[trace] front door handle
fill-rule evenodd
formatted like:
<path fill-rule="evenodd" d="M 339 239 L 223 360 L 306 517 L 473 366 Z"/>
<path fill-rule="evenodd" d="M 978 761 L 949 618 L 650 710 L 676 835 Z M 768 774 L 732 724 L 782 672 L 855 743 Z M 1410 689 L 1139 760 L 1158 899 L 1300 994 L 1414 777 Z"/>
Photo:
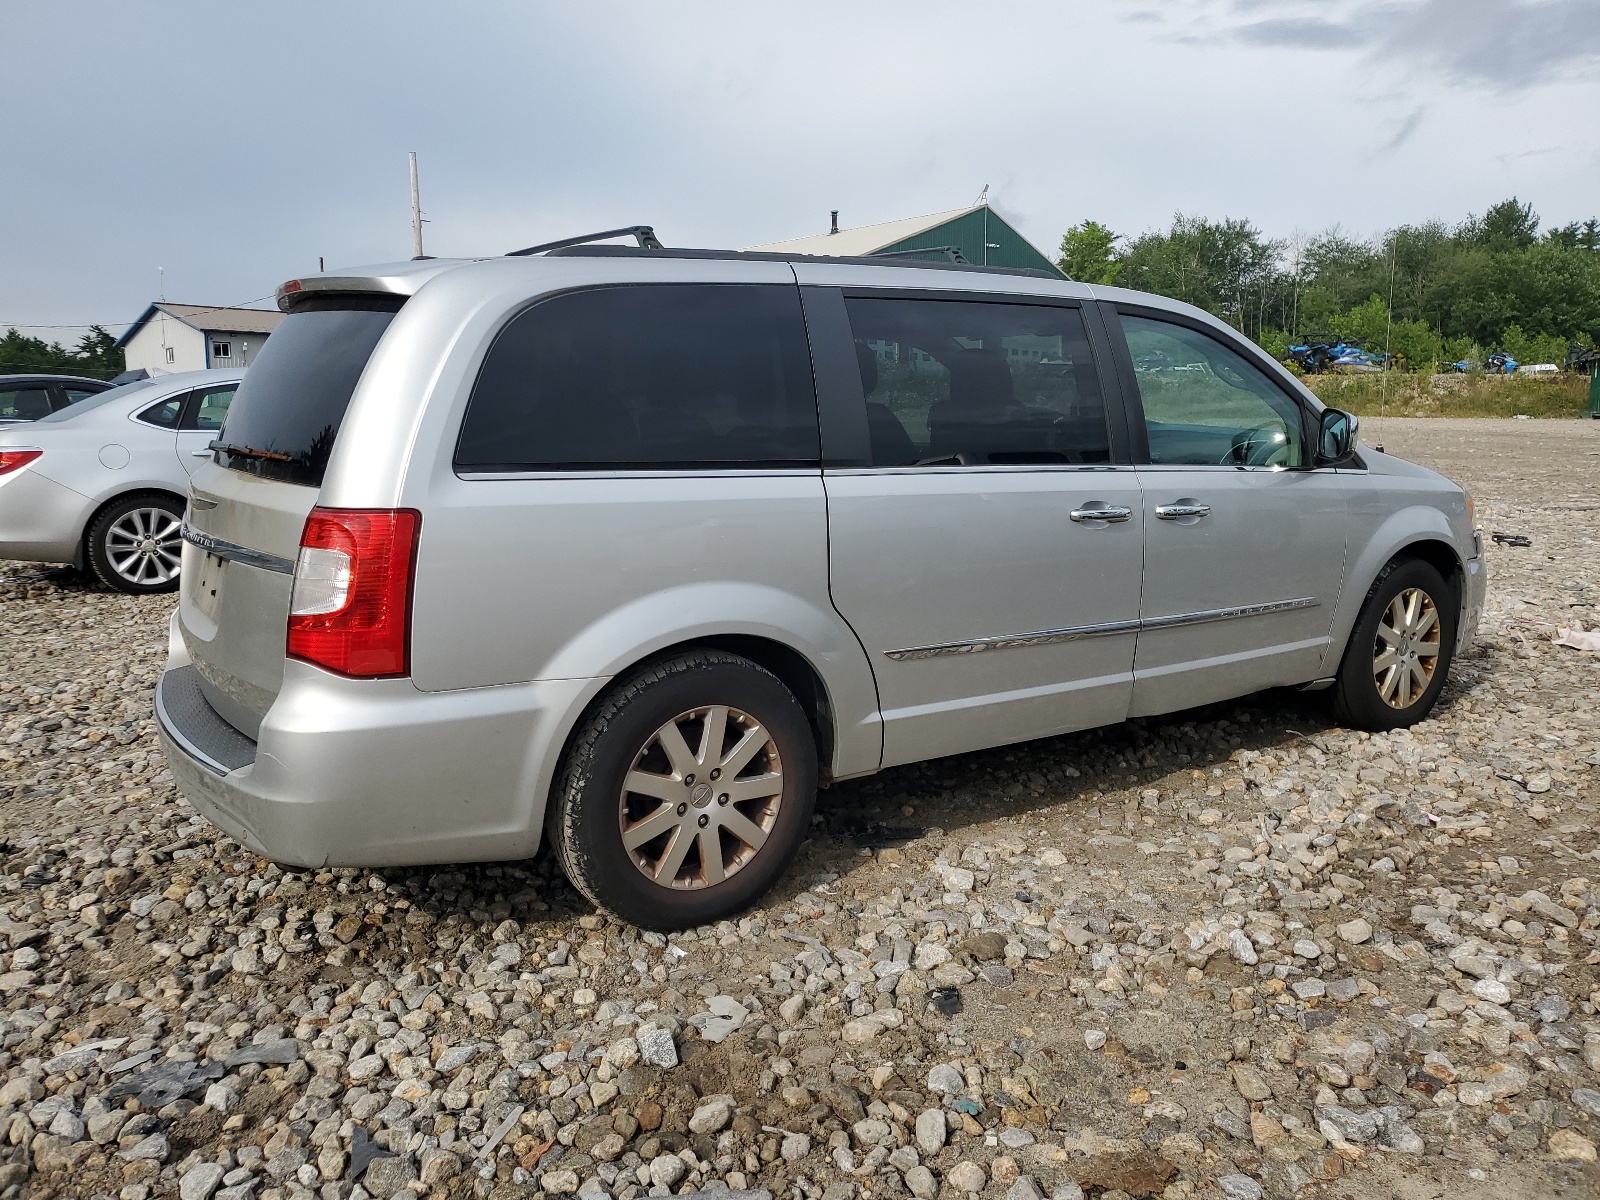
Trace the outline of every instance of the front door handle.
<path fill-rule="evenodd" d="M 212 457 L 214 452 L 212 450 L 206 449 L 207 450 L 193 451 L 190 452 L 192 457 Z"/>
<path fill-rule="evenodd" d="M 1088 507 L 1071 510 L 1069 515 L 1072 522 L 1124 522 L 1130 520 L 1134 511 L 1129 507 L 1105 505 L 1091 501 Z"/>
<path fill-rule="evenodd" d="M 1211 510 L 1209 505 L 1194 503 L 1176 503 L 1157 506 L 1155 512 L 1158 519 L 1173 521 L 1183 518 L 1198 518 L 1208 515 Z"/>

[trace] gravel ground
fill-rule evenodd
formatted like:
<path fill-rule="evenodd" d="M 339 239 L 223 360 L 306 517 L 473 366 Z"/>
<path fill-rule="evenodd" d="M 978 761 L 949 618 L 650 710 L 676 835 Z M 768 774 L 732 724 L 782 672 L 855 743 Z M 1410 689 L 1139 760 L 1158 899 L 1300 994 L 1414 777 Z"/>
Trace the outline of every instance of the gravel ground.
<path fill-rule="evenodd" d="M 1316 697 L 1278 694 L 1054 740 L 898 769 L 825 792 L 813 838 L 771 904 L 741 920 L 666 938 L 621 927 L 590 912 L 544 857 L 530 863 L 387 871 L 283 872 L 217 834 L 176 796 L 156 745 L 150 711 L 171 599 L 112 596 L 64 569 L 0 563 L 6 635 L 0 669 L 0 1196 L 243 1199 L 669 1195 L 723 1189 L 805 1200 L 868 1196 L 1055 1198 L 1593 1196 L 1600 1187 L 1600 862 L 1596 656 L 1552 643 L 1556 625 L 1600 625 L 1600 510 L 1598 422 L 1368 421 L 1366 439 L 1449 471 L 1476 491 L 1483 527 L 1531 536 L 1532 548 L 1490 547 L 1491 593 L 1479 647 L 1459 662 L 1433 721 L 1377 738 L 1336 728 Z"/>

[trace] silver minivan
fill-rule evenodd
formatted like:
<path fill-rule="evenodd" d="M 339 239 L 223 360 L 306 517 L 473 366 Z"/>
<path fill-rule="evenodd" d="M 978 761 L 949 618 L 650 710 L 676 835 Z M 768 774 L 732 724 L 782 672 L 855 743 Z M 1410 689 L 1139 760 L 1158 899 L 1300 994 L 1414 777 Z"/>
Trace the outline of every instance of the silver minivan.
<path fill-rule="evenodd" d="M 169 663 L 156 695 L 164 747 L 182 790 L 200 811 L 254 850 L 286 864 L 370 866 L 527 858 L 547 834 L 572 882 L 599 906 L 642 926 L 677 928 L 737 912 L 773 885 L 806 835 L 817 786 L 905 763 L 1182 709 L 1277 686 L 1329 688 L 1341 720 L 1373 730 L 1424 719 L 1480 616 L 1486 575 L 1469 497 L 1445 477 L 1355 443 L 1355 419 L 1324 407 L 1275 361 L 1208 314 L 1171 300 L 1014 269 L 581 244 L 547 253 L 468 261 L 423 260 L 293 279 L 278 292 L 286 317 L 238 391 L 209 460 L 193 473 Z"/>

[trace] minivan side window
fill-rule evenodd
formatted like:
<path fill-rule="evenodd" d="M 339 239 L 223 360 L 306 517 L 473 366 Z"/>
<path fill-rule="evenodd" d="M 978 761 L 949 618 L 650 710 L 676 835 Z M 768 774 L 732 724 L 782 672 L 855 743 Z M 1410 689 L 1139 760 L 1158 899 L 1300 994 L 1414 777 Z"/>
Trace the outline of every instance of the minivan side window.
<path fill-rule="evenodd" d="M 873 466 L 1092 464 L 1110 461 L 1105 407 L 1080 311 L 1073 307 L 928 299 L 849 297 L 845 298 L 866 401 Z"/>
<path fill-rule="evenodd" d="M 608 287 L 559 295 L 535 304 L 511 320 L 493 342 L 470 397 L 455 457 L 461 472 L 615 469 L 770 468 L 816 466 L 820 459 L 815 393 L 798 289 L 787 285 L 667 284 Z"/>
<path fill-rule="evenodd" d="M 1123 313 L 1120 319 L 1132 359 L 1147 429 L 1151 462 L 1160 465 L 1202 465 L 1298 467 L 1304 464 L 1304 440 L 1300 407 L 1259 368 L 1215 338 L 1180 324 Z"/>

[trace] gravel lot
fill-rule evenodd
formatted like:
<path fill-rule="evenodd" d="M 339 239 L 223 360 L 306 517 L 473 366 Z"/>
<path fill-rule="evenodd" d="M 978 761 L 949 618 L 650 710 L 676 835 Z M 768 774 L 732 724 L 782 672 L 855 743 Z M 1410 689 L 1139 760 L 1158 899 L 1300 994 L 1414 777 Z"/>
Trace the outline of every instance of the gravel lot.
<path fill-rule="evenodd" d="M 724 1188 L 815 1200 L 868 1196 L 1055 1198 L 1593 1196 L 1600 1187 L 1600 862 L 1597 656 L 1551 643 L 1556 626 L 1600 620 L 1600 422 L 1367 421 L 1365 439 L 1445 470 L 1474 488 L 1483 527 L 1531 536 L 1532 548 L 1490 548 L 1491 593 L 1479 647 L 1459 662 L 1434 721 L 1384 738 L 1340 730 L 1315 696 L 1269 694 L 1159 720 L 896 770 L 825 792 L 814 837 L 772 903 L 738 921 L 664 939 L 595 917 L 548 862 L 411 871 L 281 872 L 215 832 L 176 796 L 156 745 L 150 709 L 171 599 L 114 596 L 61 569 L 0 562 L 0 850 L 0 1198 L 182 1195 L 184 1200 L 665 1195 Z"/>

